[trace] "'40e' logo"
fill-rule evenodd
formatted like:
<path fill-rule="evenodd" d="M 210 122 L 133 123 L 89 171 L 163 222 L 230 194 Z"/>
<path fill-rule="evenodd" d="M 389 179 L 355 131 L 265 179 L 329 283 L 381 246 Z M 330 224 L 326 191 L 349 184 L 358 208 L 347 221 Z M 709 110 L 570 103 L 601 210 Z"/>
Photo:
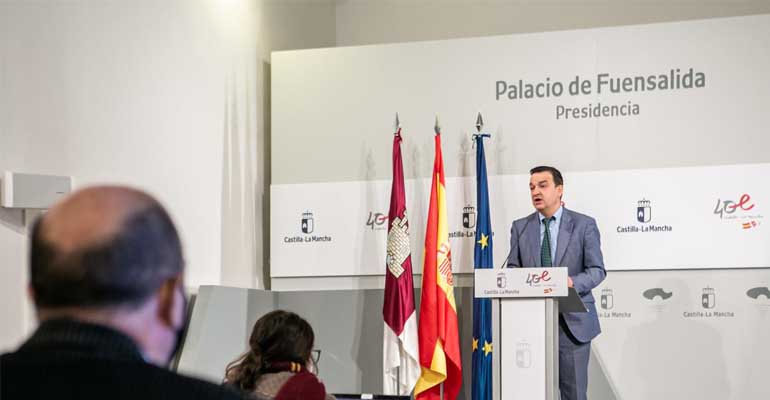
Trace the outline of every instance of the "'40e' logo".
<path fill-rule="evenodd" d="M 386 223 L 390 217 L 386 214 L 370 212 L 366 224 L 369 227 L 373 230 L 378 229 L 384 229 L 387 227 Z"/>
<path fill-rule="evenodd" d="M 732 214 L 739 208 L 745 211 L 748 211 L 754 208 L 755 204 L 749 204 L 751 198 L 749 194 L 743 194 L 740 198 L 738 202 L 727 200 L 723 201 L 720 199 L 717 200 L 716 206 L 714 210 L 714 214 L 720 215 L 720 219 L 723 218 L 724 214 Z"/>
<path fill-rule="evenodd" d="M 541 282 L 546 282 L 551 280 L 551 278 L 548 271 L 543 271 L 543 272 L 539 274 L 535 274 L 531 273 L 527 275 L 526 283 L 530 286 L 532 286 Z"/>

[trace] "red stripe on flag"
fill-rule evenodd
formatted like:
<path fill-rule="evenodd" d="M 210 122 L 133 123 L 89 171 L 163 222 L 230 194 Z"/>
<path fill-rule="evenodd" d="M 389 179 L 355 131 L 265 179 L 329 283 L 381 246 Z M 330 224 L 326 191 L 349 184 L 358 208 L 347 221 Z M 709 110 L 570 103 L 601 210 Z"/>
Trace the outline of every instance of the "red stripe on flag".
<path fill-rule="evenodd" d="M 458 323 L 453 299 L 448 298 L 438 279 L 438 273 L 444 276 L 449 285 L 446 290 L 452 295 L 451 252 L 447 232 L 442 232 L 443 237 L 439 237 L 439 226 L 447 223 L 439 219 L 446 215 L 445 204 L 439 204 L 439 190 L 445 193 L 443 166 L 440 143 L 440 135 L 435 135 L 435 157 L 432 184 L 426 230 L 422 289 L 418 331 L 420 362 L 422 369 L 422 374 L 415 388 L 415 399 L 420 400 L 439 400 L 440 392 L 440 384 L 444 383 L 444 400 L 455 400 L 462 384 Z M 434 357 L 442 357 L 446 359 L 446 369 L 432 369 Z M 438 254 L 442 255 L 442 263 L 438 265 Z M 444 354 L 435 354 L 442 351 Z"/>

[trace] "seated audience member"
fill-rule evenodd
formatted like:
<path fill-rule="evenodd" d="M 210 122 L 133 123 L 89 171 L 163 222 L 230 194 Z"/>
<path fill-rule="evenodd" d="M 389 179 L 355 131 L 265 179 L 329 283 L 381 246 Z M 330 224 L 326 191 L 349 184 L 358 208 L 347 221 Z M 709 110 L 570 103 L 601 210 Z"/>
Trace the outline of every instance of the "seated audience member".
<path fill-rule="evenodd" d="M 312 357 L 314 342 L 314 333 L 309 323 L 295 313 L 279 310 L 263 315 L 255 324 L 249 342 L 249 351 L 228 365 L 225 374 L 225 382 L 261 400 L 333 400 L 334 396 L 326 394 L 325 387 L 316 376 L 317 366 Z"/>
<path fill-rule="evenodd" d="M 0 356 L 0 400 L 33 399 L 143 399 L 241 399 L 240 395 L 231 389 L 174 373 L 166 368 L 178 347 L 186 319 L 186 303 L 183 285 L 184 260 L 179 236 L 169 215 L 154 198 L 140 191 L 123 187 L 103 186 L 80 190 L 62 200 L 36 221 L 32 229 L 30 248 L 29 293 L 34 303 L 39 327 L 17 351 Z"/>

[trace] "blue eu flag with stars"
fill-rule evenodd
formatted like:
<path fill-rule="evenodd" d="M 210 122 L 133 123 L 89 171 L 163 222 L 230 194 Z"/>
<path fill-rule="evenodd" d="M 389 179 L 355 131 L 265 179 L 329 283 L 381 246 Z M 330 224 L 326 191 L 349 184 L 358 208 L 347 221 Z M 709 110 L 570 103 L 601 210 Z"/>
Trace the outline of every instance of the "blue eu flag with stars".
<path fill-rule="evenodd" d="M 491 298 L 474 298 L 473 309 L 472 378 L 472 400 L 492 400 L 492 320 Z M 487 174 L 483 140 L 489 134 L 478 134 L 474 136 L 476 151 L 477 195 L 477 223 L 474 252 L 474 268 L 493 268 L 493 252 L 488 193 Z"/>

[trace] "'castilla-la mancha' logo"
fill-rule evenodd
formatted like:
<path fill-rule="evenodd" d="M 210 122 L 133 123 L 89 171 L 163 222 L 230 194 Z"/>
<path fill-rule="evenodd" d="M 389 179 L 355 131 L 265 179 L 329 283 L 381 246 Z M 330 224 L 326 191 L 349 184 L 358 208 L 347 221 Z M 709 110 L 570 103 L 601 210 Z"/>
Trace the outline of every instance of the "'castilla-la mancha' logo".
<path fill-rule="evenodd" d="M 515 354 L 516 364 L 518 368 L 530 368 L 532 365 L 532 354 L 531 345 L 526 341 L 522 340 L 516 344 L 516 349 Z"/>
<path fill-rule="evenodd" d="M 641 225 L 632 224 L 634 225 L 617 226 L 616 232 L 621 234 L 630 233 L 647 233 L 670 232 L 673 230 L 672 226 L 664 224 L 663 225 L 649 224 L 652 220 L 652 201 L 645 198 L 643 198 L 637 202 L 635 217 L 637 222 L 641 223 Z"/>
<path fill-rule="evenodd" d="M 306 211 L 301 214 L 300 229 L 304 235 L 291 234 L 293 236 L 284 236 L 283 242 L 286 243 L 296 244 L 303 243 L 326 242 L 332 242 L 332 237 L 328 235 L 313 234 L 316 229 L 315 219 L 312 211 Z"/>
<path fill-rule="evenodd" d="M 651 220 L 651 202 L 648 200 L 643 199 L 643 200 L 638 201 L 637 212 L 637 221 L 641 223 L 649 223 Z"/>
<path fill-rule="evenodd" d="M 477 223 L 475 207 L 471 205 L 466 205 L 462 211 L 462 225 L 463 229 L 452 231 L 448 233 L 449 238 L 458 238 L 471 239 L 475 237 L 475 228 Z"/>
<path fill-rule="evenodd" d="M 614 298 L 613 289 L 602 289 L 601 291 L 600 304 L 602 309 L 609 310 L 613 309 L 614 305 Z"/>
<path fill-rule="evenodd" d="M 496 283 L 497 287 L 501 289 L 506 288 L 507 284 L 507 281 L 505 273 L 498 273 L 497 276 Z"/>
<path fill-rule="evenodd" d="M 601 310 L 598 310 L 597 314 L 600 318 L 609 319 L 628 319 L 632 318 L 632 313 L 628 311 L 615 311 L 615 294 L 613 288 L 605 288 L 601 290 L 600 304 Z"/>
<path fill-rule="evenodd" d="M 302 214 L 301 223 L 301 231 L 306 234 L 312 233 L 314 229 L 314 225 L 313 212 L 307 211 Z"/>
<path fill-rule="evenodd" d="M 463 222 L 463 227 L 467 229 L 471 229 L 475 228 L 476 222 L 476 218 L 475 207 L 471 206 L 472 205 L 468 205 L 463 208 L 462 220 Z"/>
<path fill-rule="evenodd" d="M 702 308 L 707 309 L 713 309 L 716 305 L 716 301 L 715 292 L 714 288 L 708 287 L 703 288 L 701 299 Z"/>

